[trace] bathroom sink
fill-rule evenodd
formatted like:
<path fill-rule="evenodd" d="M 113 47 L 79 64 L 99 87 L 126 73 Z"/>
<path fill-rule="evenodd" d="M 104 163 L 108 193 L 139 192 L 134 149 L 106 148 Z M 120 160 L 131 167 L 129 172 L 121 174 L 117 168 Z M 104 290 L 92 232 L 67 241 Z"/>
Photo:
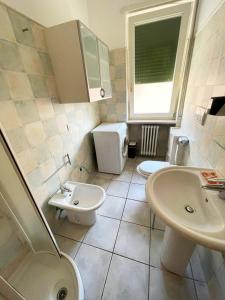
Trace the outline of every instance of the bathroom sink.
<path fill-rule="evenodd" d="M 156 172 L 148 178 L 146 185 L 146 193 L 149 201 L 156 214 L 171 228 L 187 239 L 210 248 L 221 251 L 225 251 L 225 201 L 220 199 L 217 191 L 211 191 L 200 188 L 207 183 L 200 173 L 206 170 L 204 169 L 189 167 L 167 167 Z"/>

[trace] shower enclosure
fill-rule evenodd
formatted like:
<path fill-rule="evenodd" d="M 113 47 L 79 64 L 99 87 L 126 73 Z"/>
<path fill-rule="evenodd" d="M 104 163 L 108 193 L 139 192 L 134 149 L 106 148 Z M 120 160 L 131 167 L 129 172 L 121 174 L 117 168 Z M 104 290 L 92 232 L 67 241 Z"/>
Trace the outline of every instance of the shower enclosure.
<path fill-rule="evenodd" d="M 83 287 L 79 272 L 73 260 L 65 254 L 60 251 L 43 214 L 36 204 L 28 187 L 22 175 L 1 129 L 0 130 L 0 300 L 4 299 L 49 300 L 57 299 L 61 300 L 65 299 L 70 300 L 83 300 Z"/>

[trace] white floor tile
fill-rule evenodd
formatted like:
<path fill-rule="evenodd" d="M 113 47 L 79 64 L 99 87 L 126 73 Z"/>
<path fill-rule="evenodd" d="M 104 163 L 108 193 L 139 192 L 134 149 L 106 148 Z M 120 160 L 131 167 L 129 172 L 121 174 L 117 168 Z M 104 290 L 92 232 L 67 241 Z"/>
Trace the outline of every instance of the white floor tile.
<path fill-rule="evenodd" d="M 93 178 L 100 178 L 108 180 L 111 180 L 112 179 L 114 175 L 113 174 L 98 172 L 93 172 L 90 177 Z"/>
<path fill-rule="evenodd" d="M 107 190 L 108 187 L 111 181 L 112 180 L 100 178 L 95 177 L 97 178 L 91 178 L 89 179 L 89 183 L 100 186 L 105 190 Z"/>
<path fill-rule="evenodd" d="M 128 199 L 126 203 L 123 215 L 122 220 L 146 226 L 150 226 L 150 209 L 148 203 L 141 202 Z"/>
<path fill-rule="evenodd" d="M 145 185 L 139 184 L 137 184 L 131 183 L 129 188 L 129 192 L 128 193 L 127 198 L 139 201 L 148 201 L 146 200 L 145 189 Z"/>
<path fill-rule="evenodd" d="M 103 204 L 98 210 L 98 214 L 109 217 L 119 219 L 121 219 L 125 203 L 126 200 L 127 199 L 118 197 L 106 195 L 106 196 L 105 200 Z"/>
<path fill-rule="evenodd" d="M 132 177 L 131 182 L 133 183 L 142 184 L 146 184 L 147 179 L 139 174 L 137 171 L 134 171 Z"/>
<path fill-rule="evenodd" d="M 149 253 L 150 233 L 149 228 L 134 224 L 125 222 L 122 221 L 120 227 L 116 243 L 114 252 L 123 256 L 142 262 L 148 264 L 149 262 Z"/>
<path fill-rule="evenodd" d="M 137 166 L 136 161 L 135 159 L 127 159 L 124 169 L 130 171 L 134 171 L 136 168 L 136 164 Z"/>
<path fill-rule="evenodd" d="M 113 180 L 123 181 L 125 182 L 129 182 L 131 181 L 132 175 L 133 174 L 132 171 L 129 171 L 125 170 L 119 175 L 115 175 L 113 176 Z"/>
<path fill-rule="evenodd" d="M 120 221 L 118 220 L 112 219 L 98 215 L 97 218 L 96 222 L 89 230 L 84 239 L 84 242 L 93 246 L 94 246 L 110 251 L 112 251 L 114 246 L 119 226 Z"/>
<path fill-rule="evenodd" d="M 171 273 L 155 268 L 150 267 L 150 281 L 149 300 L 197 300 L 195 292 L 194 282 L 190 279 L 183 278 L 179 276 L 174 275 Z"/>
<path fill-rule="evenodd" d="M 201 282 L 195 281 L 195 283 L 197 294 L 198 300 L 224 300 L 224 296 L 222 291 L 218 283 L 215 279 L 215 276 L 208 284 Z"/>
<path fill-rule="evenodd" d="M 201 262 L 198 254 L 197 247 L 196 248 L 193 253 L 191 259 L 191 263 L 193 274 L 194 281 L 195 280 L 197 280 L 202 282 L 206 282 L 206 280 L 204 272 L 202 268 Z"/>
<path fill-rule="evenodd" d="M 163 241 L 164 232 L 163 231 L 155 230 L 151 230 L 151 234 L 150 251 L 150 265 L 156 267 L 160 268 L 162 267 L 161 264 L 160 257 L 162 241 Z"/>
<path fill-rule="evenodd" d="M 149 267 L 143 264 L 115 255 L 113 256 L 106 284 L 103 295 L 103 300 L 148 300 L 148 285 L 149 271 Z"/>
<path fill-rule="evenodd" d="M 129 183 L 125 182 L 124 182 L 113 180 L 110 184 L 106 192 L 109 195 L 116 196 L 124 198 L 128 197 L 127 196 L 128 191 L 129 187 Z"/>
<path fill-rule="evenodd" d="M 74 259 L 77 252 L 80 246 L 80 243 L 78 242 L 73 241 L 73 240 L 56 235 L 55 236 L 56 240 L 59 247 L 61 251 L 69 255 Z"/>
<path fill-rule="evenodd" d="M 97 300 L 101 299 L 101 296 L 103 289 L 110 262 L 111 257 L 110 253 L 94 247 L 82 244 L 77 254 L 75 261 L 78 267 L 83 283 L 85 295 L 85 300 Z"/>
<path fill-rule="evenodd" d="M 165 223 L 156 215 L 155 219 L 154 228 L 157 229 L 161 230 L 165 230 Z M 153 218 L 154 214 L 151 210 L 151 227 L 153 227 Z"/>
<path fill-rule="evenodd" d="M 81 241 L 83 240 L 85 235 L 89 229 L 89 227 L 88 226 L 84 226 L 73 223 L 71 223 L 66 219 L 62 221 L 59 221 L 58 225 L 54 228 L 53 232 L 61 236 L 66 237 L 73 239 L 77 241 Z"/>

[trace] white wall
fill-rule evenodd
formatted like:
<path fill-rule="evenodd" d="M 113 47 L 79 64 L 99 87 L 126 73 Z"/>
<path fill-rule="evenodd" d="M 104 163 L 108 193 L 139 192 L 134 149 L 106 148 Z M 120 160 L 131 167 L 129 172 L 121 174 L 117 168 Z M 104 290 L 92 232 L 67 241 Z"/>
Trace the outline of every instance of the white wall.
<path fill-rule="evenodd" d="M 51 26 L 68 21 L 72 19 L 79 19 L 88 25 L 87 0 L 1 0 L 6 4 L 12 8 L 43 25 L 47 27 Z"/>
<path fill-rule="evenodd" d="M 91 29 L 104 41 L 108 44 L 111 49 L 120 48 L 125 47 L 125 13 L 123 12 L 124 8 L 128 9 L 137 6 L 145 6 L 146 4 L 150 5 L 161 2 L 167 2 L 164 0 L 151 0 L 149 1 L 137 0 L 87 0 L 89 20 L 89 24 Z M 213 15 L 224 0 L 200 0 L 199 5 L 199 9 L 196 30 L 197 31 L 201 30 L 207 23 L 210 17 Z"/>
<path fill-rule="evenodd" d="M 140 6 L 152 5 L 156 2 L 165 2 L 169 0 L 151 0 L 147 1 L 139 0 L 87 0 L 88 11 L 89 23 L 91 29 L 112 49 L 125 47 L 125 14 L 124 9 L 134 8 Z"/>
<path fill-rule="evenodd" d="M 225 1 L 225 0 L 200 0 L 199 3 L 199 7 L 198 11 L 196 29 L 196 33 L 203 29 L 203 28 L 207 23 L 209 20 L 217 10 Z"/>

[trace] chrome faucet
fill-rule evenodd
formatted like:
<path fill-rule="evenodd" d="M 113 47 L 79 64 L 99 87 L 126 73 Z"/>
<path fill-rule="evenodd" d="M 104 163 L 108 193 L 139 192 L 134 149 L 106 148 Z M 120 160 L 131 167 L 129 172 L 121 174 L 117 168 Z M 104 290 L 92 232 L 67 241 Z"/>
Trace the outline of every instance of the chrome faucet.
<path fill-rule="evenodd" d="M 214 183 L 216 184 L 207 184 L 202 186 L 203 189 L 219 191 L 219 198 L 223 199 L 224 201 L 225 199 L 225 178 L 208 178 L 208 182 Z"/>
<path fill-rule="evenodd" d="M 72 190 L 64 185 L 62 184 L 60 184 L 60 188 L 61 194 L 64 194 L 66 192 L 72 192 Z"/>

